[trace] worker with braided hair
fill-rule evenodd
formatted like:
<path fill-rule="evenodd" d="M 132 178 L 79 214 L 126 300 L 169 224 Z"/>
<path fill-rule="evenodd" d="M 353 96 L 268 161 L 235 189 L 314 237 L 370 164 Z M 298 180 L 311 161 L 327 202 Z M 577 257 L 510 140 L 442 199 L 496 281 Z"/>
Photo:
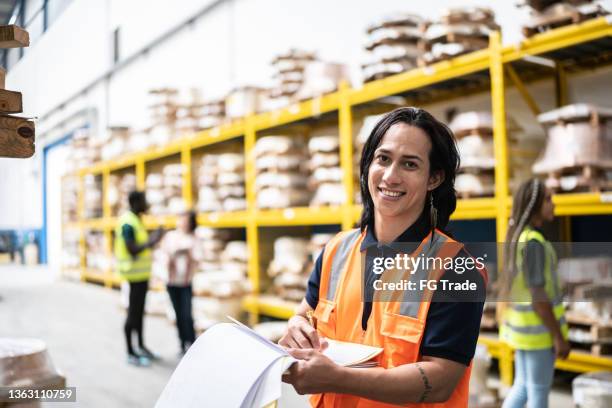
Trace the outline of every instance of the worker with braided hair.
<path fill-rule="evenodd" d="M 571 350 L 567 340 L 567 328 L 556 269 L 557 258 L 554 248 L 544 235 L 542 228 L 544 224 L 554 219 L 554 206 L 552 202 L 552 192 L 539 180 L 534 178 L 521 184 L 514 197 L 512 216 L 507 234 L 505 248 L 505 270 L 501 280 L 500 307 L 498 316 L 501 318 L 500 339 L 515 350 L 515 379 L 511 390 L 503 405 L 504 408 L 532 407 L 543 408 L 548 407 L 548 397 L 553 378 L 555 358 L 566 358 Z"/>

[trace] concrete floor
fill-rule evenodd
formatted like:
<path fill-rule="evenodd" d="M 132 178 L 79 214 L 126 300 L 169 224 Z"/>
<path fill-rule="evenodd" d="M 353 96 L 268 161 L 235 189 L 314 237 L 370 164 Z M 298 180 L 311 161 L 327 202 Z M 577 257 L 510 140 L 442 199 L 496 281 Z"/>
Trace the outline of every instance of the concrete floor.
<path fill-rule="evenodd" d="M 50 270 L 44 267 L 30 268 L 0 265 L 0 337 L 35 337 L 45 341 L 54 363 L 66 377 L 68 385 L 77 387 L 77 403 L 47 403 L 42 406 L 57 407 L 152 407 L 160 394 L 179 360 L 177 355 L 178 343 L 175 327 L 164 318 L 147 315 L 145 322 L 145 337 L 149 348 L 161 356 L 162 360 L 147 368 L 138 368 L 128 365 L 125 360 L 125 348 L 122 329 L 125 313 L 119 306 L 119 292 L 94 285 L 71 282 L 58 279 Z M 550 401 L 552 407 L 572 407 L 570 381 L 563 380 L 556 382 Z M 308 406 L 304 398 L 297 395 L 290 386 L 284 386 L 282 402 L 278 406 L 295 408 Z"/>

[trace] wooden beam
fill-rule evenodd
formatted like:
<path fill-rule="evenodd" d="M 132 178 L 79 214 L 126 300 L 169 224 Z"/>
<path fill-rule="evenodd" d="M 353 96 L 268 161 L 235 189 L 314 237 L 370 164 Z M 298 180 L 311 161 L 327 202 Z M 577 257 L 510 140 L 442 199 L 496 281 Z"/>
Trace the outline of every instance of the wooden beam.
<path fill-rule="evenodd" d="M 4 26 L 0 26 L 0 48 L 14 48 L 29 47 L 29 36 L 28 32 L 21 28 L 15 25 L 8 25 Z"/>
<path fill-rule="evenodd" d="M 24 118 L 4 115 L 0 115 L 0 157 L 21 158 L 27 158 L 32 156 L 35 151 L 35 129 L 34 122 Z"/>
<path fill-rule="evenodd" d="M 5 89 L 5 83 L 6 73 L 6 69 L 0 67 L 0 89 Z"/>
<path fill-rule="evenodd" d="M 0 89 L 0 113 L 18 113 L 22 112 L 22 94 L 19 92 Z"/>

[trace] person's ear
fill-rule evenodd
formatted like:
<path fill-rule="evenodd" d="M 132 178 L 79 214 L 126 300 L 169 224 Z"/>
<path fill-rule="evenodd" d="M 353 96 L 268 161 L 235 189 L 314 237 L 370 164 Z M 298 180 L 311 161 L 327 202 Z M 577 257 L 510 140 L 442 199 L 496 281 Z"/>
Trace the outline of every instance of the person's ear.
<path fill-rule="evenodd" d="M 438 187 L 444 180 L 445 176 L 443 170 L 440 170 L 436 171 L 429 177 L 427 189 L 428 191 L 432 191 Z"/>

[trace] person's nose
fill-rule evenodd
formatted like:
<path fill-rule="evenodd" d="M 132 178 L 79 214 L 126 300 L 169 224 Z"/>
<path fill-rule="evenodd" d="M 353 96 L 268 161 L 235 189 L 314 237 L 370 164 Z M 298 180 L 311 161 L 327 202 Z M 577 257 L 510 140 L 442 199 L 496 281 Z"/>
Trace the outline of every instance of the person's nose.
<path fill-rule="evenodd" d="M 392 163 L 392 164 L 385 168 L 384 174 L 382 179 L 385 184 L 392 185 L 398 184 L 401 182 L 401 178 L 399 172 L 400 171 L 399 167 L 396 163 Z"/>

